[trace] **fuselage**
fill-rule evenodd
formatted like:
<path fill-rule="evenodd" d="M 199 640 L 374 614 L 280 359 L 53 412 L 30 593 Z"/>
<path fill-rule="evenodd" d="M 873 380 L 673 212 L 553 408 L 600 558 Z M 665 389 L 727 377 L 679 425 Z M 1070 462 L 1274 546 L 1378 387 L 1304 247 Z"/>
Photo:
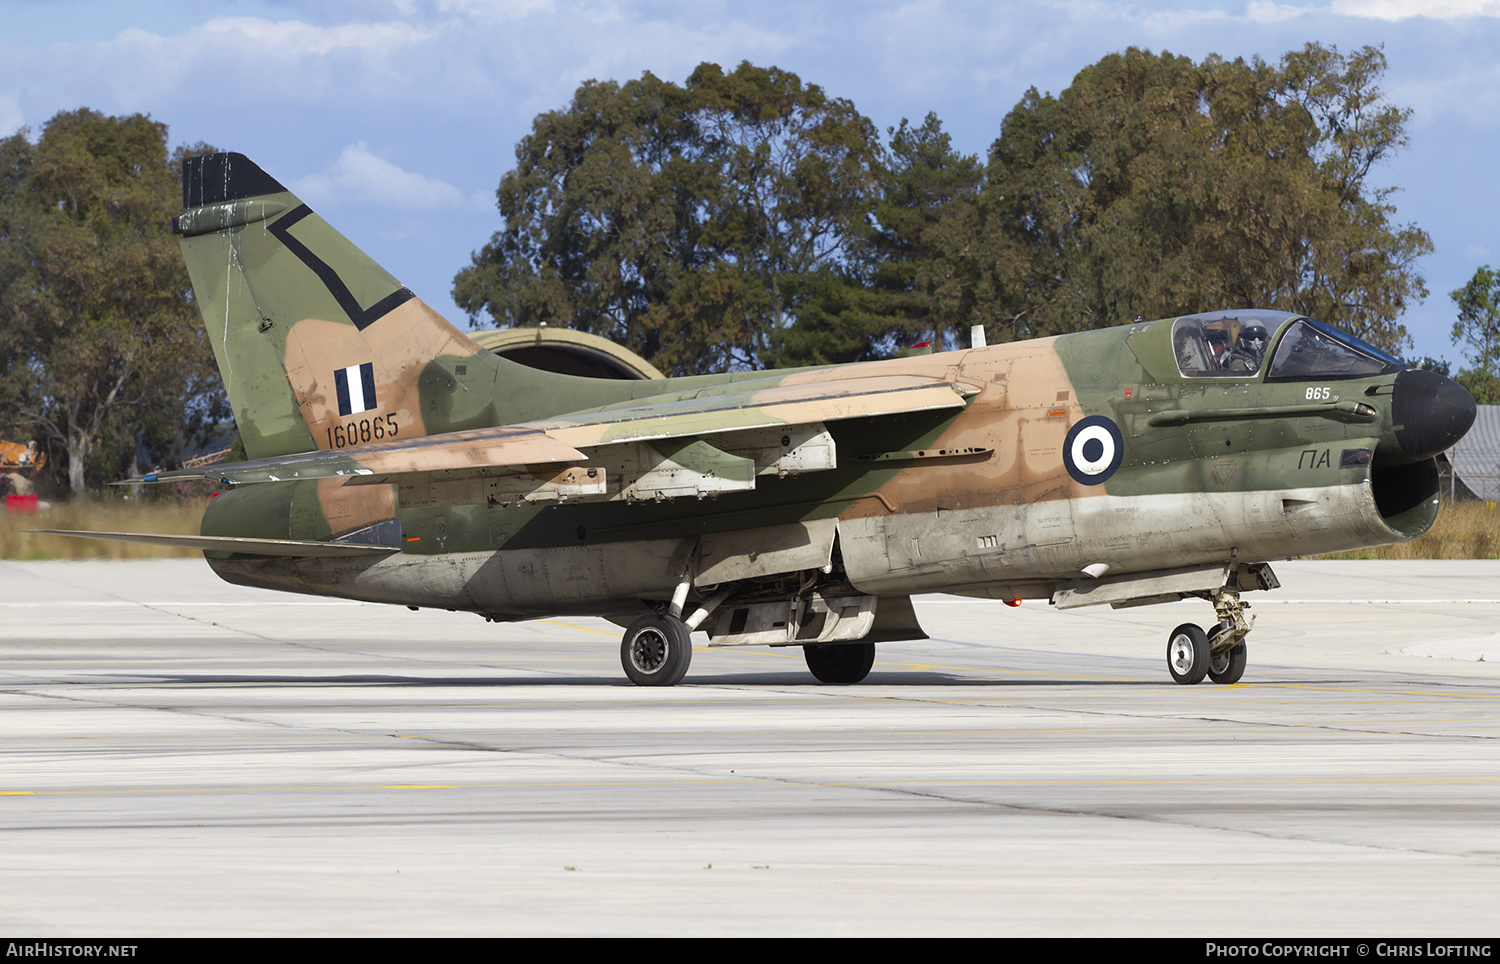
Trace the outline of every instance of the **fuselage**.
<path fill-rule="evenodd" d="M 761 479 L 753 490 L 700 499 L 534 503 L 498 500 L 472 484 L 347 484 L 336 478 L 245 486 L 219 496 L 204 517 L 203 534 L 317 541 L 397 518 L 401 551 L 378 559 L 255 558 L 211 552 L 210 563 L 227 580 L 278 589 L 478 612 L 494 618 L 626 613 L 668 598 L 687 574 L 699 599 L 730 583 L 795 594 L 795 579 L 833 582 L 874 598 L 940 591 L 1010 598 L 1045 598 L 1088 566 L 1098 573 L 1149 572 L 1224 560 L 1264 561 L 1400 541 L 1424 532 L 1436 514 L 1437 475 L 1432 457 L 1468 429 L 1474 403 L 1461 388 L 1297 316 L 1262 312 L 1221 312 L 1044 339 L 821 369 L 659 383 L 651 389 L 661 402 L 733 389 L 904 374 L 941 377 L 968 397 L 963 409 L 828 422 L 837 457 L 833 469 Z M 1257 358 L 1231 360 L 1229 348 L 1259 325 L 1268 331 Z"/>

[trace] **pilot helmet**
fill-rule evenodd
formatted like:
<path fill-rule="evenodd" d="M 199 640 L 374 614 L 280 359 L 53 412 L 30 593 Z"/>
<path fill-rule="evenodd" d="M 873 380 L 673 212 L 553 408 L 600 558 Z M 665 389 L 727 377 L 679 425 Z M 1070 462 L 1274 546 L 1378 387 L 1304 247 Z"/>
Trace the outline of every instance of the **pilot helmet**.
<path fill-rule="evenodd" d="M 1258 324 L 1252 324 L 1241 329 L 1237 342 L 1237 347 L 1247 349 L 1259 354 L 1264 351 L 1269 338 L 1266 328 Z"/>

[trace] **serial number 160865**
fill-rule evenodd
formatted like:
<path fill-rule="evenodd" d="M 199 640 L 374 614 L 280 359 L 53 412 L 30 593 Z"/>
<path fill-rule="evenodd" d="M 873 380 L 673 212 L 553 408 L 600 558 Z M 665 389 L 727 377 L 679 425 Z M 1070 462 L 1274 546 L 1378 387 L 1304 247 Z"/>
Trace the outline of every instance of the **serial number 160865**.
<path fill-rule="evenodd" d="M 398 425 L 393 412 L 385 415 L 372 418 L 361 418 L 327 428 L 328 448 L 342 448 L 396 437 L 398 433 Z"/>

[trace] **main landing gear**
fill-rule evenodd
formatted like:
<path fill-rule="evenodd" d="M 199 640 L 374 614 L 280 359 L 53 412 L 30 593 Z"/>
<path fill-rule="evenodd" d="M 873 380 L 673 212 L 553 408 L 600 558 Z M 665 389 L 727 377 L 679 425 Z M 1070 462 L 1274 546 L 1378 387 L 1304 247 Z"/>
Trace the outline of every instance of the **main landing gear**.
<path fill-rule="evenodd" d="M 652 613 L 640 617 L 632 622 L 624 634 L 621 644 L 621 662 L 627 677 L 635 684 L 645 686 L 671 686 L 679 682 L 688 670 L 692 655 L 691 632 L 682 620 L 669 614 Z"/>
<path fill-rule="evenodd" d="M 622 637 L 621 662 L 627 677 L 635 684 L 645 686 L 671 686 L 681 681 L 689 667 L 692 655 L 691 630 L 683 620 L 668 613 L 654 613 L 639 617 L 631 623 Z M 803 647 L 808 668 L 819 681 L 832 685 L 851 685 L 862 681 L 871 670 L 875 657 L 875 644 L 871 642 L 810 644 Z"/>
<path fill-rule="evenodd" d="M 1171 632 L 1167 646 L 1168 669 L 1176 683 L 1193 686 L 1206 678 L 1218 684 L 1232 684 L 1241 680 L 1247 664 L 1247 650 L 1245 638 L 1253 625 L 1253 617 L 1244 611 L 1249 607 L 1239 599 L 1238 593 L 1225 589 L 1215 594 L 1212 600 L 1220 620 L 1210 633 L 1194 624 L 1182 624 Z"/>

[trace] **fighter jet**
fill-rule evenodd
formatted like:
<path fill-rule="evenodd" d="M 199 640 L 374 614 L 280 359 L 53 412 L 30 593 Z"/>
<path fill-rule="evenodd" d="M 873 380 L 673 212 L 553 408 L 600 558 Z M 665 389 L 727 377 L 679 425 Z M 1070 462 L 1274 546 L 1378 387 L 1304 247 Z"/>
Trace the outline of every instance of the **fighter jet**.
<path fill-rule="evenodd" d="M 110 535 L 201 548 L 213 570 L 230 583 L 421 608 L 469 611 L 496 622 L 562 615 L 603 615 L 626 627 L 619 650 L 625 674 L 638 685 L 675 685 L 689 669 L 693 631 L 706 632 L 710 646 L 802 646 L 810 672 L 825 684 L 855 684 L 870 672 L 877 642 L 925 638 L 909 597 L 931 591 L 1002 600 L 1125 607 L 1197 597 L 1213 607 L 1209 629 L 1185 623 L 1167 634 L 1168 671 L 1179 684 L 1236 683 L 1245 671 L 1252 616 L 1242 594 L 1278 587 L 1271 561 L 1408 540 L 1429 529 L 1439 508 L 1436 457 L 1468 431 L 1476 404 L 1463 388 L 1311 318 L 1264 310 L 1222 310 L 1035 340 L 847 365 L 628 382 L 558 375 L 525 367 L 480 349 L 264 171 L 240 154 L 212 154 L 185 163 L 184 213 L 173 222 L 249 460 L 146 477 L 146 481 L 205 476 L 228 486 L 207 508 L 198 537 Z"/>

